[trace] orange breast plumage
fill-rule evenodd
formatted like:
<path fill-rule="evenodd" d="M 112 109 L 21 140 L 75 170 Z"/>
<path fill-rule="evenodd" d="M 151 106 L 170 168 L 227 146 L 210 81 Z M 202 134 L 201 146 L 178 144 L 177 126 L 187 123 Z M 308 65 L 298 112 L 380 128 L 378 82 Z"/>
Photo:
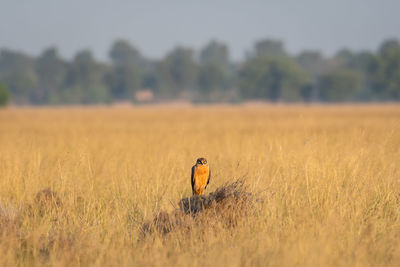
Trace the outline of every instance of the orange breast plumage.
<path fill-rule="evenodd" d="M 194 165 L 192 169 L 192 190 L 194 195 L 202 195 L 207 186 L 208 182 L 209 182 L 210 172 L 209 167 L 206 165 Z"/>

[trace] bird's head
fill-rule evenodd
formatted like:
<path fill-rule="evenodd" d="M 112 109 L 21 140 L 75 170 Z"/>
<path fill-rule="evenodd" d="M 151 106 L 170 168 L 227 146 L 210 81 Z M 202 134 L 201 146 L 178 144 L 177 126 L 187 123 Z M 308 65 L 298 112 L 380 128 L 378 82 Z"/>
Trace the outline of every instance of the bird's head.
<path fill-rule="evenodd" d="M 206 159 L 204 158 L 198 158 L 196 162 L 196 165 L 208 165 L 208 163 Z"/>

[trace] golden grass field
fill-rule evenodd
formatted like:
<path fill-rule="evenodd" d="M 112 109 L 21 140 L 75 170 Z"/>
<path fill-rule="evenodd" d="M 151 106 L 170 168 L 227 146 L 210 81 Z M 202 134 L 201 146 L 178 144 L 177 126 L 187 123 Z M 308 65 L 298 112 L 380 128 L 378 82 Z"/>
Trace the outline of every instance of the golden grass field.
<path fill-rule="evenodd" d="M 259 106 L 161 107 L 116 108 L 99 107 L 87 108 L 11 108 L 0 110 L 0 265 L 91 266 L 400 266 L 400 106 L 393 105 L 293 106 Z M 191 196 L 190 169 L 200 155 L 208 159 L 213 172 L 207 194 L 226 182 L 243 177 L 251 192 L 263 198 L 263 204 L 253 215 L 240 218 L 235 226 L 227 227 L 217 221 L 193 226 L 190 231 L 177 230 L 165 235 L 157 233 L 141 238 L 140 230 L 144 220 L 150 220 L 161 210 L 171 211 L 181 198 Z M 41 204 L 35 199 L 38 192 L 48 187 L 55 192 L 61 204 L 53 202 Z"/>

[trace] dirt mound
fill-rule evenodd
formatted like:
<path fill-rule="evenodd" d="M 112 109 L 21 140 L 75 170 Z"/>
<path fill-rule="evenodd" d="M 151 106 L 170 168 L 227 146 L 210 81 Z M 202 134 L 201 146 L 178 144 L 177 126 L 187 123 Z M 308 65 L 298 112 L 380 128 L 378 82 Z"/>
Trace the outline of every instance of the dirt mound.
<path fill-rule="evenodd" d="M 220 208 L 221 205 L 226 205 L 231 203 L 229 202 L 234 202 L 236 205 L 239 202 L 246 202 L 254 200 L 254 196 L 250 192 L 246 192 L 246 188 L 243 180 L 238 180 L 230 184 L 226 184 L 217 188 L 215 191 L 206 196 L 196 196 L 196 195 L 186 198 L 180 199 L 179 206 L 180 210 L 187 214 L 195 215 L 200 212 L 204 210 L 209 208 L 216 207 Z"/>
<path fill-rule="evenodd" d="M 174 230 L 188 231 L 195 226 L 219 224 L 225 227 L 232 227 L 236 226 L 239 220 L 249 215 L 255 211 L 256 205 L 261 199 L 257 198 L 255 194 L 248 192 L 247 188 L 243 180 L 236 180 L 235 182 L 218 187 L 215 191 L 205 196 L 193 196 L 181 199 L 178 204 L 179 208 L 170 213 L 162 211 L 155 215 L 153 220 L 145 222 L 140 229 L 143 236 L 156 232 L 162 234 L 166 234 Z"/>

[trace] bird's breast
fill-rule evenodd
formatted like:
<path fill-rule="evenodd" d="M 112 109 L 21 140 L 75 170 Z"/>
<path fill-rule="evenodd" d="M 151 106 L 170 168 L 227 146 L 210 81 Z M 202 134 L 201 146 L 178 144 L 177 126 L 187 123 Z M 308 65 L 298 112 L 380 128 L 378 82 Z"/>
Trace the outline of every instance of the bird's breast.
<path fill-rule="evenodd" d="M 209 167 L 204 165 L 200 165 L 202 166 L 198 166 L 196 169 L 196 173 L 200 175 L 205 174 L 207 174 L 209 171 Z"/>

